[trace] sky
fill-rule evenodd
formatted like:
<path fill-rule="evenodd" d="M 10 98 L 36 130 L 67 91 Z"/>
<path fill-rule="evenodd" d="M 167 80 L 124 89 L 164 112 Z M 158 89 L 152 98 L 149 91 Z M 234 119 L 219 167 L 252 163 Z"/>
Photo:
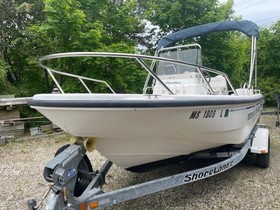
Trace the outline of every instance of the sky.
<path fill-rule="evenodd" d="M 234 9 L 236 15 L 241 15 L 243 20 L 250 20 L 256 23 L 257 25 L 262 26 L 269 26 L 274 23 L 278 20 L 280 20 L 280 0 L 234 0 L 234 5 L 233 9 Z M 218 0 L 221 2 L 225 2 L 228 0 Z"/>

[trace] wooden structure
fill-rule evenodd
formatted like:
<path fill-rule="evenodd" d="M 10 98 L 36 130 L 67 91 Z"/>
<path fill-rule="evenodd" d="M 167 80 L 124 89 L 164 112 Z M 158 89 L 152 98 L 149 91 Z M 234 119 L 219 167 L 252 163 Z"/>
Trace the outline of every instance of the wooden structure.
<path fill-rule="evenodd" d="M 27 103 L 28 98 L 15 98 L 14 95 L 0 95 L 0 136 L 18 136 L 23 134 L 24 132 L 24 124 L 21 120 L 19 122 L 20 116 L 18 105 L 24 104 L 28 104 Z"/>

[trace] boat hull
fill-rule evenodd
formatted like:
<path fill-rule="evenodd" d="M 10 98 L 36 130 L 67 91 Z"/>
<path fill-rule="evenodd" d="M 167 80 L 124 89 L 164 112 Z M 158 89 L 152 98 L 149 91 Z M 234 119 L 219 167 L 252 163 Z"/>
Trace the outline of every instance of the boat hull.
<path fill-rule="evenodd" d="M 85 96 L 87 100 L 81 96 L 75 95 L 61 97 L 50 95 L 40 95 L 34 96 L 30 103 L 30 105 L 71 135 L 85 137 L 96 137 L 96 149 L 108 159 L 123 168 L 128 168 L 192 153 L 229 144 L 242 144 L 248 136 L 255 125 L 260 115 L 263 104 L 263 99 L 262 95 L 252 96 L 220 96 L 213 99 L 213 96 L 177 96 L 163 97 L 157 96 L 127 95 L 114 96 L 96 95 Z M 78 100 L 84 102 L 77 105 L 73 106 L 73 100 Z M 117 105 L 116 101 L 122 101 L 121 105 Z M 96 101 L 93 103 L 87 104 L 88 101 Z M 51 101 L 53 103 L 43 103 Z M 177 104 L 179 99 L 180 105 Z M 103 104 L 101 107 L 101 100 Z M 161 106 L 158 104 L 165 104 Z"/>

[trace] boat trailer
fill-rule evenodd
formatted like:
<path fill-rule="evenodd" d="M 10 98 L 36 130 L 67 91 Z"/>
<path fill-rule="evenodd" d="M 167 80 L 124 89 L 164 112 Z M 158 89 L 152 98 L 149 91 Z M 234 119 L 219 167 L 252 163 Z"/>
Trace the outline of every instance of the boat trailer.
<path fill-rule="evenodd" d="M 103 207 L 112 205 L 161 191 L 207 178 L 221 173 L 231 168 L 239 163 L 246 155 L 249 150 L 252 153 L 256 154 L 257 165 L 263 168 L 267 168 L 269 164 L 270 147 L 269 130 L 262 124 L 257 124 L 246 141 L 242 146 L 233 150 L 218 152 L 215 153 L 216 157 L 221 157 L 226 158 L 219 162 L 205 167 L 162 178 L 109 192 L 103 192 L 102 187 L 105 183 L 105 177 L 112 165 L 112 161 L 106 161 L 100 170 L 92 171 L 91 166 L 88 166 L 88 159 L 86 155 L 87 150 L 85 145 L 77 142 L 58 151 L 55 157 L 46 164 L 44 171 L 44 177 L 46 181 L 53 183 L 49 191 L 52 192 L 47 204 L 47 210 L 54 210 L 60 209 L 67 210 L 86 210 L 99 209 Z M 41 202 L 38 206 L 36 201 L 33 199 L 28 201 L 27 205 L 29 210 L 39 209 Z"/>

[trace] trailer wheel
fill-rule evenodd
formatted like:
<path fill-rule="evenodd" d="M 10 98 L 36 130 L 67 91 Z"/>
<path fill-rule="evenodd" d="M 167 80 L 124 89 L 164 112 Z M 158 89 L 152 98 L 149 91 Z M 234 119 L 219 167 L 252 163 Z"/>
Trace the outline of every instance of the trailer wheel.
<path fill-rule="evenodd" d="M 270 157 L 270 136 L 268 136 L 268 152 L 265 154 L 257 154 L 256 157 L 256 161 L 258 166 L 262 168 L 267 168 L 269 167 Z"/>
<path fill-rule="evenodd" d="M 89 159 L 86 154 L 85 154 L 83 158 L 80 162 L 77 169 L 78 171 L 76 183 L 74 190 L 74 195 L 75 197 L 79 197 L 84 191 L 88 185 L 91 180 L 83 174 L 88 174 L 93 172 L 92 166 Z M 67 144 L 58 149 L 54 156 L 56 156 L 62 152 L 64 150 L 70 146 L 71 145 Z"/>

